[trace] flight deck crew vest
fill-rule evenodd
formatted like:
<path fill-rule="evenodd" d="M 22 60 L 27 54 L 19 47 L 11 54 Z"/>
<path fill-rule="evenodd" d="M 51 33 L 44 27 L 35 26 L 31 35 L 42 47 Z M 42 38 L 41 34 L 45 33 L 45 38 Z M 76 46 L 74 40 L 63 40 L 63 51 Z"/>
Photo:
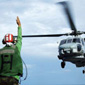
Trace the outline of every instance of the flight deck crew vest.
<path fill-rule="evenodd" d="M 20 52 L 19 52 L 17 47 L 15 46 L 17 45 L 14 45 L 10 47 L 5 46 L 4 48 L 0 49 L 0 75 L 3 76 L 14 76 L 19 75 L 17 76 L 22 76 L 23 72 L 23 69 L 22 60 L 20 56 Z"/>

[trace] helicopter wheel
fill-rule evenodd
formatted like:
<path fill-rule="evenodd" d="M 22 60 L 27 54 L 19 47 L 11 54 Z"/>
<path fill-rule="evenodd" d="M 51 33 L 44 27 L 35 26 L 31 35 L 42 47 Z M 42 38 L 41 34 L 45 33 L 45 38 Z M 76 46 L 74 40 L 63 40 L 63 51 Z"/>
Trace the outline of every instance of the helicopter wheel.
<path fill-rule="evenodd" d="M 85 54 L 84 52 L 84 56 L 85 58 Z"/>
<path fill-rule="evenodd" d="M 85 67 L 84 65 L 84 70 L 82 71 L 84 75 L 85 73 Z"/>
<path fill-rule="evenodd" d="M 83 70 L 83 75 L 85 72 L 85 70 Z"/>
<path fill-rule="evenodd" d="M 61 67 L 64 68 L 65 66 L 65 62 L 63 62 L 65 61 L 61 62 Z"/>

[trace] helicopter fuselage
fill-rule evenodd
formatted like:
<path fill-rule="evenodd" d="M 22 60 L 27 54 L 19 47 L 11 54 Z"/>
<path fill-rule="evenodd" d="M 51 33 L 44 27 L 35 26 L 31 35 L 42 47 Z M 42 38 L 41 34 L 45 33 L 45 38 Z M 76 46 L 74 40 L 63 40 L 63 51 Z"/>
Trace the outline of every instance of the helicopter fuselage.
<path fill-rule="evenodd" d="M 82 38 L 77 37 L 73 38 L 68 38 L 61 41 L 59 47 L 59 53 L 58 58 L 64 61 L 72 62 L 72 63 L 76 64 L 77 67 L 80 67 L 85 66 L 85 48 L 84 39 Z"/>

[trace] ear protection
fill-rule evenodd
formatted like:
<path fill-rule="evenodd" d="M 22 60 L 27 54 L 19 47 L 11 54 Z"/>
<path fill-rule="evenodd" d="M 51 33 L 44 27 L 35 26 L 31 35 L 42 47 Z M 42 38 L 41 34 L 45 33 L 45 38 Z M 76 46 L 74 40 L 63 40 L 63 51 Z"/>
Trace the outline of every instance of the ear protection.
<path fill-rule="evenodd" d="M 12 42 L 15 46 L 17 42 L 17 38 L 13 37 L 13 42 Z"/>
<path fill-rule="evenodd" d="M 6 43 L 3 38 L 2 43 L 2 44 L 6 44 Z"/>

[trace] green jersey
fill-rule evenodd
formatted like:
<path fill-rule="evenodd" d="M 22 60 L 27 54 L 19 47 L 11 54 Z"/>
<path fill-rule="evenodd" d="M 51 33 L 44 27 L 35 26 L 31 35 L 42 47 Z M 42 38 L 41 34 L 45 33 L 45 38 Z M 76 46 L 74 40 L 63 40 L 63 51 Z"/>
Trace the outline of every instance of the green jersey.
<path fill-rule="evenodd" d="M 17 41 L 16 45 L 13 45 L 9 47 L 7 46 L 3 47 L 5 48 L 0 49 L 0 75 L 3 76 L 11 76 L 17 78 L 18 80 L 20 75 L 21 77 L 23 74 L 23 67 L 22 60 L 20 54 L 22 43 L 22 32 L 21 27 L 18 27 L 18 34 Z"/>

